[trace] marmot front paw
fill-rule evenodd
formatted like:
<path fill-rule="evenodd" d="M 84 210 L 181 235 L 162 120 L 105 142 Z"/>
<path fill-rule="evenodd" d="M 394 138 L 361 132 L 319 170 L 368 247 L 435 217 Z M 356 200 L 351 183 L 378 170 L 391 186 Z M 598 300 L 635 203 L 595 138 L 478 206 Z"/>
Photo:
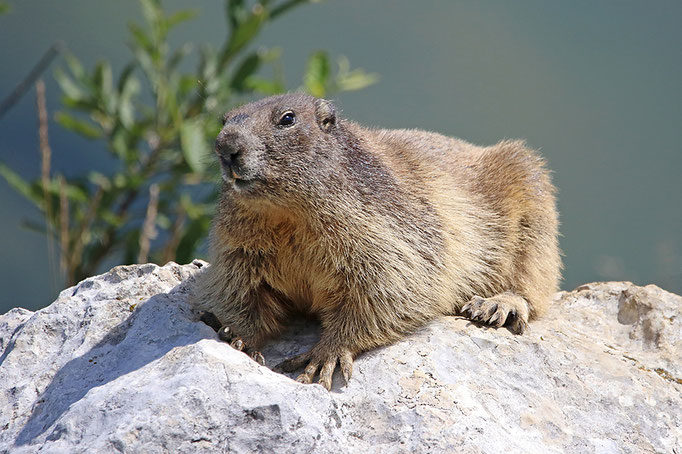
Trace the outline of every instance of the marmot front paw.
<path fill-rule="evenodd" d="M 297 377 L 296 381 L 306 384 L 311 384 L 319 368 L 319 378 L 318 383 L 330 391 L 332 383 L 332 377 L 338 363 L 340 366 L 342 374 L 346 383 L 348 383 L 351 377 L 353 369 L 353 355 L 349 349 L 345 348 L 336 348 L 332 349 L 320 346 L 318 343 L 312 350 L 288 359 L 275 366 L 275 370 L 280 370 L 286 372 L 292 372 L 306 365 L 304 372 Z"/>
<path fill-rule="evenodd" d="M 220 340 L 229 344 L 238 351 L 242 351 L 250 356 L 253 360 L 262 365 L 265 366 L 265 360 L 263 356 L 260 352 L 250 348 L 247 343 L 245 343 L 243 339 L 234 333 L 229 326 L 223 326 L 217 317 L 212 312 L 202 311 L 200 314 L 200 320 L 212 328 L 216 331 Z"/>

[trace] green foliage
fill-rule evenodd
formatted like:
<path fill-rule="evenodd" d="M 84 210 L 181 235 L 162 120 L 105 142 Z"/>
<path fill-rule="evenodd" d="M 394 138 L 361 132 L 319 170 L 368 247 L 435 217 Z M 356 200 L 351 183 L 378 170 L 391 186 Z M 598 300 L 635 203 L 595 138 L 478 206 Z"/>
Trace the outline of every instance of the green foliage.
<path fill-rule="evenodd" d="M 185 10 L 169 14 L 163 9 L 160 0 L 140 0 L 145 25 L 129 24 L 130 44 L 134 59 L 115 77 L 108 61 L 99 62 L 89 71 L 74 55 L 65 55 L 65 66 L 54 73 L 62 92 L 63 109 L 55 115 L 56 122 L 62 127 L 86 138 L 103 142 L 118 164 L 109 174 L 94 172 L 67 180 L 59 174 L 28 183 L 5 165 L 0 163 L 0 175 L 15 189 L 44 212 L 46 224 L 44 228 L 27 222 L 29 227 L 55 236 L 61 245 L 63 271 L 68 285 L 95 273 L 103 262 L 133 262 L 139 257 L 141 236 L 152 241 L 148 260 L 158 262 L 191 260 L 206 237 L 216 196 L 217 169 L 209 165 L 212 144 L 220 129 L 220 114 L 249 97 L 275 94 L 287 89 L 282 74 L 279 48 L 251 50 L 254 39 L 269 22 L 307 0 L 262 0 L 258 3 L 241 0 L 225 0 L 225 13 L 229 31 L 226 41 L 217 49 L 205 44 L 197 52 L 187 43 L 172 50 L 167 38 L 175 27 L 195 17 L 195 11 Z M 361 89 L 374 82 L 377 77 L 359 70 L 351 71 L 347 59 L 339 58 L 335 73 L 326 52 L 320 51 L 310 55 L 301 88 L 316 96 L 326 96 L 340 91 Z M 158 185 L 159 193 L 152 232 L 142 231 L 149 201 L 149 188 L 152 183 Z M 185 70 L 192 62 L 187 60 L 190 52 L 199 56 L 194 71 Z"/>
<path fill-rule="evenodd" d="M 358 69 L 351 71 L 349 60 L 345 57 L 339 57 L 337 63 L 338 69 L 336 73 L 332 75 L 330 59 L 325 51 L 317 51 L 311 55 L 308 60 L 305 74 L 303 89 L 314 96 L 323 97 L 330 93 L 345 91 L 349 91 L 362 89 L 376 82 L 379 77 L 375 74 L 367 74 L 362 70 Z"/>

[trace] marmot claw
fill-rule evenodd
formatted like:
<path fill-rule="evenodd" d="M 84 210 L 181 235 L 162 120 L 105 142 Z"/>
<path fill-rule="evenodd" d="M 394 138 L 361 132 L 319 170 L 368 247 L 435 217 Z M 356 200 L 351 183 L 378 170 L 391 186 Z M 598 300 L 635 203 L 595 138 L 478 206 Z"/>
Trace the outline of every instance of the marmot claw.
<path fill-rule="evenodd" d="M 234 348 L 247 354 L 255 361 L 261 365 L 265 366 L 266 364 L 263 355 L 259 352 L 248 347 L 248 346 L 241 337 L 236 336 L 229 326 L 223 326 L 217 317 L 213 313 L 206 311 L 202 311 L 200 314 L 200 320 L 212 328 L 216 331 L 220 340 L 229 344 Z"/>
<path fill-rule="evenodd" d="M 527 304 L 523 298 L 516 295 L 506 293 L 487 298 L 478 296 L 474 296 L 466 305 L 461 308 L 460 313 L 464 316 L 475 322 L 485 324 L 497 328 L 506 326 L 515 334 L 522 334 L 528 326 L 528 309 Z"/>
<path fill-rule="evenodd" d="M 332 351 L 320 349 L 316 347 L 310 351 L 290 358 L 282 362 L 275 367 L 275 370 L 281 370 L 285 372 L 292 372 L 301 367 L 307 363 L 304 372 L 297 377 L 296 382 L 307 384 L 311 384 L 319 368 L 319 378 L 318 383 L 328 390 L 331 389 L 332 381 L 332 377 L 337 365 L 340 364 L 342 374 L 346 383 L 348 383 L 351 377 L 353 369 L 353 356 L 349 349 L 341 349 Z"/>

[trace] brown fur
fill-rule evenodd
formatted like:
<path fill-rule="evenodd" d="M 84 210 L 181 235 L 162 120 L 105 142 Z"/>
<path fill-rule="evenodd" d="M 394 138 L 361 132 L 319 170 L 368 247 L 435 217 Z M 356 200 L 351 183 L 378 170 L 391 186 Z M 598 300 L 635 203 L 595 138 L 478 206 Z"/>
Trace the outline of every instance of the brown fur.
<path fill-rule="evenodd" d="M 310 352 L 282 363 L 285 371 L 308 365 L 298 381 L 310 383 L 320 366 L 320 382 L 329 389 L 337 361 L 346 379 L 350 378 L 353 358 L 359 353 L 397 340 L 440 315 L 460 313 L 474 320 L 523 332 L 529 319 L 542 314 L 558 284 L 561 266 L 557 239 L 558 224 L 553 187 L 542 158 L 520 141 L 503 141 L 492 147 L 479 147 L 463 141 L 424 131 L 369 129 L 337 117 L 331 103 L 303 95 L 294 94 L 268 98 L 227 113 L 226 123 L 215 144 L 218 155 L 223 157 L 223 186 L 211 234 L 211 265 L 200 279 L 197 294 L 199 307 L 214 313 L 242 344 L 255 350 L 286 326 L 287 317 L 293 310 L 318 315 L 323 329 L 320 341 Z M 295 113 L 295 124 L 286 127 L 276 124 L 287 110 Z"/>

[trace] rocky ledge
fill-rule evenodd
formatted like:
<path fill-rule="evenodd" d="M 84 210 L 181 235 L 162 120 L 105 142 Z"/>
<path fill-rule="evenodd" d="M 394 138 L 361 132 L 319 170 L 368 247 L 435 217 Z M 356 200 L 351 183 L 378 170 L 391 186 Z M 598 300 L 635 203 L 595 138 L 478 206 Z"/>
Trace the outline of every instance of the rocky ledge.
<path fill-rule="evenodd" d="M 208 265 L 197 260 L 191 264 L 121 266 L 63 291 L 52 305 L 36 312 L 16 308 L 0 317 L 0 452 L 101 453 L 113 452 L 178 453 L 223 452 L 247 453 L 406 452 L 518 453 L 585 452 L 612 453 L 682 453 L 682 298 L 652 286 L 640 287 L 624 282 L 586 284 L 571 292 L 559 292 L 549 313 L 520 337 L 502 329 L 483 328 L 458 317 L 442 317 L 399 343 L 358 356 L 353 377 L 347 387 L 337 375 L 331 393 L 316 385 L 304 385 L 260 365 L 218 340 L 213 330 L 198 321 L 188 302 L 194 276 Z M 281 338 L 262 351 L 269 365 L 311 347 L 318 336 L 313 322 L 299 321 Z"/>

